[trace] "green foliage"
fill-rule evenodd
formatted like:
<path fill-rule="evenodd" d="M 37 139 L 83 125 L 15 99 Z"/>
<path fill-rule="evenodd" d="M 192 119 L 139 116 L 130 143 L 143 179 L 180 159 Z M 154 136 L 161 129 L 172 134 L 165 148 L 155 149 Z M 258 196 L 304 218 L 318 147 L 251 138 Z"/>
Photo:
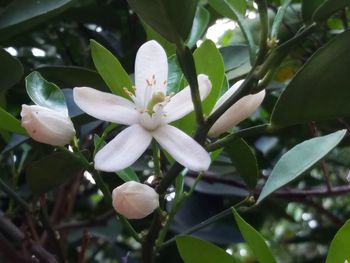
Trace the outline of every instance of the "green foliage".
<path fill-rule="evenodd" d="M 25 80 L 26 82 L 26 90 L 29 96 L 34 103 L 40 106 L 46 107 L 58 111 L 62 112 L 68 115 L 67 105 L 62 91 L 53 83 L 46 81 L 39 73 L 35 71 L 28 75 Z"/>
<path fill-rule="evenodd" d="M 129 181 L 133 181 L 140 182 L 138 177 L 134 170 L 131 168 L 127 168 L 121 171 L 117 172 L 117 175 L 125 182 Z"/>
<path fill-rule="evenodd" d="M 0 73 L 1 71 L 0 78 L 0 92 L 12 87 L 15 84 L 20 80 L 23 74 L 23 67 L 19 60 L 13 57 L 8 53 L 4 50 L 0 48 Z"/>
<path fill-rule="evenodd" d="M 345 263 L 350 260 L 350 252 L 348 248 L 348 247 L 350 240 L 350 220 L 348 220 L 339 230 L 336 234 L 330 245 L 327 256 L 326 263 L 340 262 L 344 262 Z"/>
<path fill-rule="evenodd" d="M 337 11 L 350 5 L 350 1 L 348 0 L 325 0 L 317 9 L 314 13 L 313 16 L 313 20 L 317 22 L 319 22 L 323 21 L 327 19 L 332 15 L 337 12 Z"/>
<path fill-rule="evenodd" d="M 232 209 L 233 214 L 240 231 L 244 238 L 247 243 L 252 250 L 257 260 L 261 263 L 276 263 L 276 261 L 271 252 L 264 239 L 257 230 L 256 230 L 245 221 L 238 213 L 235 209 Z"/>
<path fill-rule="evenodd" d="M 222 249 L 218 247 L 207 241 L 196 238 L 189 236 L 180 236 L 176 238 L 177 246 L 180 254 L 185 263 L 209 263 L 213 262 L 228 263 L 233 263 L 238 262 L 233 257 L 229 255 Z"/>
<path fill-rule="evenodd" d="M 269 195 L 284 185 L 296 179 L 319 161 L 335 147 L 336 147 L 346 134 L 346 130 L 341 130 L 328 135 L 311 139 L 303 142 L 294 147 L 282 156 L 275 166 L 265 184 L 257 201 L 258 204 Z"/>
<path fill-rule="evenodd" d="M 123 97 L 127 97 L 127 95 L 123 89 L 124 87 L 131 90 L 133 85 L 124 69 L 118 60 L 114 55 L 101 45 L 92 39 L 90 42 L 91 48 L 91 53 L 96 69 L 103 79 L 108 86 L 112 93 Z"/>
<path fill-rule="evenodd" d="M 187 41 L 187 45 L 191 48 L 195 46 L 197 41 L 199 40 L 204 33 L 208 25 L 210 17 L 210 13 L 204 8 L 202 7 L 198 7 L 195 15 L 191 31 Z"/>
<path fill-rule="evenodd" d="M 18 120 L 9 113 L 4 110 L 4 109 L 0 107 L 0 115 L 1 119 L 0 124 L 0 129 L 7 131 L 12 132 L 23 135 L 27 135 L 26 131 L 25 130 L 21 125 L 20 121 Z"/>

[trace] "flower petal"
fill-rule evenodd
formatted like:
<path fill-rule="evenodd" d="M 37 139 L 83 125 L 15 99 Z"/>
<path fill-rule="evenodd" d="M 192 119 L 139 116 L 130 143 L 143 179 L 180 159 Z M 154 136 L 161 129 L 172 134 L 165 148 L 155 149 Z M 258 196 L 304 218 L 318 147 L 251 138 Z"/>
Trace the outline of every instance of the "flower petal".
<path fill-rule="evenodd" d="M 111 141 L 98 152 L 95 156 L 94 163 L 95 161 L 95 169 L 103 171 L 110 172 L 123 170 L 133 164 L 142 154 L 146 150 L 152 139 L 152 135 L 139 125 L 135 124 L 127 128 L 121 132 Z"/>
<path fill-rule="evenodd" d="M 194 171 L 205 171 L 209 168 L 211 160 L 209 155 L 204 148 L 193 139 L 189 136 L 180 130 L 170 125 L 166 125 L 160 127 L 151 133 L 153 136 L 162 147 L 178 162 L 187 168 Z"/>
<path fill-rule="evenodd" d="M 225 92 L 218 100 L 215 104 L 212 110 L 213 113 L 217 108 L 218 108 L 232 95 L 236 92 L 244 81 L 244 79 L 238 81 Z"/>
<path fill-rule="evenodd" d="M 168 72 L 168 67 L 167 56 L 163 48 L 156 41 L 152 40 L 142 45 L 139 49 L 136 56 L 135 65 L 135 77 L 136 95 L 137 101 L 141 102 L 144 105 L 138 105 L 141 107 L 146 107 L 149 100 L 155 92 L 165 92 L 167 78 Z"/>
<path fill-rule="evenodd" d="M 165 122 L 168 123 L 172 122 L 181 118 L 193 111 L 194 107 L 192 102 L 191 95 L 190 87 L 188 86 L 173 96 L 170 100 L 164 107 L 164 111 L 166 115 L 164 119 Z M 208 76 L 202 74 L 198 75 L 198 80 L 200 96 L 202 101 L 209 95 L 212 86 Z"/>
<path fill-rule="evenodd" d="M 105 121 L 127 125 L 129 125 L 137 123 L 139 118 L 139 112 L 135 109 L 135 105 L 130 101 L 126 99 L 112 94 L 99 91 L 98 90 L 86 87 L 75 87 L 73 91 L 74 100 L 78 107 L 88 114 L 94 117 Z"/>
<path fill-rule="evenodd" d="M 253 114 L 255 110 L 259 107 L 263 100 L 265 96 L 265 90 L 263 90 L 258 93 L 245 96 L 232 105 L 214 124 L 211 128 L 209 132 L 209 136 L 218 136 L 236 125 Z M 226 96 L 226 100 L 227 98 L 230 96 Z M 231 91 L 231 96 L 233 93 Z M 226 94 L 222 95 L 225 96 Z"/>

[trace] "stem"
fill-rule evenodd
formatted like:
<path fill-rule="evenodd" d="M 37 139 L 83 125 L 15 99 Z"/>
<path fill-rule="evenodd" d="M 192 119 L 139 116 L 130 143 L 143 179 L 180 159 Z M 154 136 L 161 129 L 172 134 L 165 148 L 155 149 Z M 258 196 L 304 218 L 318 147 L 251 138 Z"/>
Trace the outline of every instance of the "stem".
<path fill-rule="evenodd" d="M 162 176 L 161 170 L 160 167 L 160 153 L 158 145 L 156 141 L 154 139 L 152 142 L 152 150 L 153 156 L 154 168 L 155 176 L 158 178 Z"/>
<path fill-rule="evenodd" d="M 257 3 L 260 20 L 260 26 L 261 24 L 260 31 L 261 29 L 260 38 L 259 51 L 258 56 L 256 60 L 256 65 L 258 65 L 262 63 L 268 51 L 268 47 L 267 43 L 269 34 L 269 21 L 268 14 L 267 1 L 265 0 L 256 0 L 255 2 Z"/>
<path fill-rule="evenodd" d="M 13 190 L 0 178 L 0 189 L 2 190 L 15 201 L 28 213 L 30 214 L 32 212 L 31 209 L 30 205 L 23 199 Z"/>

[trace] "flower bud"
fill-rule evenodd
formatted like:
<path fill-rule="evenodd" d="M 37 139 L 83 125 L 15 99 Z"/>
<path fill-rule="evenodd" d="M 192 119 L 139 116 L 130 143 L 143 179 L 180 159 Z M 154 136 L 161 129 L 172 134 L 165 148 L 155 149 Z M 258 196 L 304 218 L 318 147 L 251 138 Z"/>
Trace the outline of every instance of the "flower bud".
<path fill-rule="evenodd" d="M 21 118 L 22 116 L 21 124 L 32 138 L 37 141 L 40 142 L 55 146 L 62 146 L 68 144 L 71 140 L 75 134 L 75 130 L 73 124 L 68 116 L 63 113 L 44 107 L 36 105 L 22 105 Z"/>
<path fill-rule="evenodd" d="M 245 96 L 232 105 L 214 124 L 209 131 L 209 135 L 215 137 L 220 135 L 250 116 L 261 104 L 265 96 L 265 90 L 263 90 L 258 93 Z M 241 80 L 236 83 L 222 95 L 215 105 L 213 111 L 220 107 L 224 102 L 236 92 L 244 80 Z"/>
<path fill-rule="evenodd" d="M 155 190 L 151 187 L 147 185 L 133 181 L 129 181 L 115 188 L 112 193 L 113 202 L 113 206 L 118 213 L 124 216 L 129 219 L 140 219 L 145 217 L 152 213 L 159 205 L 159 196 Z"/>

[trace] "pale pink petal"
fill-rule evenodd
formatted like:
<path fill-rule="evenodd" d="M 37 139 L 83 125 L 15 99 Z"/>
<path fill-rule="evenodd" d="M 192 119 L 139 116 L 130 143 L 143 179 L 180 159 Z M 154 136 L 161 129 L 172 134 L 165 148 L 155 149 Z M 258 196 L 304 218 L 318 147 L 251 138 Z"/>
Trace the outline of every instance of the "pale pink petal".
<path fill-rule="evenodd" d="M 151 133 L 157 141 L 174 159 L 185 167 L 191 170 L 196 171 L 205 171 L 209 168 L 211 160 L 209 155 L 203 147 L 199 144 L 192 138 L 180 130 L 170 125 L 166 125 L 160 127 Z"/>
<path fill-rule="evenodd" d="M 170 100 L 164 107 L 164 111 L 166 115 L 164 119 L 165 122 L 168 123 L 172 122 L 181 118 L 193 111 L 194 107 L 192 102 L 191 95 L 190 87 L 188 86 L 173 96 Z M 200 96 L 202 101 L 209 95 L 212 86 L 208 76 L 202 74 L 198 75 L 198 80 Z"/>
<path fill-rule="evenodd" d="M 98 90 L 86 87 L 78 87 L 73 89 L 74 100 L 78 107 L 88 114 L 98 119 L 110 122 L 128 125 L 134 124 L 138 122 L 139 117 L 139 113 L 136 109 L 134 104 L 130 101 L 126 99 L 112 94 L 99 91 Z"/>
<path fill-rule="evenodd" d="M 165 52 L 158 42 L 151 40 L 142 45 L 139 49 L 136 56 L 135 65 L 135 79 L 136 97 L 139 102 L 143 104 L 138 106 L 142 107 L 146 107 L 149 100 L 155 92 L 165 92 L 168 70 L 168 66 L 167 57 Z"/>
<path fill-rule="evenodd" d="M 143 128 L 137 124 L 135 124 L 127 128 L 121 132 L 111 141 L 99 151 L 96 155 L 94 160 L 95 164 L 95 169 L 108 172 L 119 171 L 124 169 L 128 167 L 134 163 L 142 154 L 146 150 L 148 146 L 151 142 L 152 138 L 151 134 Z"/>
<path fill-rule="evenodd" d="M 229 88 L 218 100 L 215 104 L 212 110 L 213 113 L 217 108 L 218 108 L 230 97 L 236 92 L 244 81 L 244 79 L 237 81 L 234 85 Z"/>

